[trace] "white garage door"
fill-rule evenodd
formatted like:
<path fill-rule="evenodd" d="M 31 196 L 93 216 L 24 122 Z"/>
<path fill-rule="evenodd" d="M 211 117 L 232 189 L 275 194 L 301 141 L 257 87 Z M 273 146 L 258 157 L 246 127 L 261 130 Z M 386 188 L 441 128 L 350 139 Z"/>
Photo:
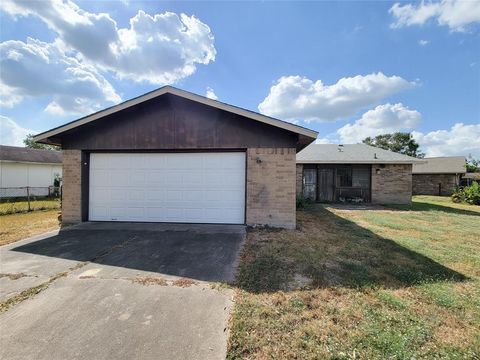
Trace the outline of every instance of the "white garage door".
<path fill-rule="evenodd" d="M 127 221 L 160 222 L 213 223 L 222 223 L 243 224 L 245 208 L 245 154 L 241 152 L 224 153 L 95 153 L 90 155 L 89 202 L 89 221 Z"/>

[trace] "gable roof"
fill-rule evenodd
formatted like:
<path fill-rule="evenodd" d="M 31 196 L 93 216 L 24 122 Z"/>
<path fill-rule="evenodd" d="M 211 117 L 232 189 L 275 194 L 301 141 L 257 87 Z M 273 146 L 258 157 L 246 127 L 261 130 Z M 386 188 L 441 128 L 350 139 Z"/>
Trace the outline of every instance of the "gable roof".
<path fill-rule="evenodd" d="M 465 157 L 459 156 L 454 156 L 450 157 L 445 157 L 423 158 L 427 162 L 413 165 L 412 174 L 430 174 L 449 173 L 453 174 L 464 173 L 466 172 Z"/>
<path fill-rule="evenodd" d="M 423 160 L 371 146 L 363 144 L 311 144 L 297 154 L 297 163 L 327 164 L 374 164 L 378 163 L 387 164 L 411 164 L 421 162 Z"/>
<path fill-rule="evenodd" d="M 29 148 L 0 145 L 0 161 L 19 162 L 37 163 L 60 164 L 62 163 L 62 152 L 60 151 L 33 149 Z"/>
<path fill-rule="evenodd" d="M 259 113 L 244 109 L 183 90 L 170 86 L 165 86 L 158 89 L 137 97 L 73 121 L 66 124 L 39 134 L 34 136 L 33 140 L 42 143 L 50 143 L 48 138 L 52 137 L 64 132 L 94 121 L 152 99 L 165 94 L 171 94 L 238 115 L 296 133 L 311 139 L 316 139 L 318 132 L 313 130 L 284 121 L 263 115 Z"/>

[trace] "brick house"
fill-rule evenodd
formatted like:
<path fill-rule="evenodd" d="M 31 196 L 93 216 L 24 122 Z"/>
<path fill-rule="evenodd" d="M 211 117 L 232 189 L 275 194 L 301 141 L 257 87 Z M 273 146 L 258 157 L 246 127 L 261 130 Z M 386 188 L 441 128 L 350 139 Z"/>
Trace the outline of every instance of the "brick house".
<path fill-rule="evenodd" d="M 63 187 L 62 220 L 65 224 L 86 221 L 127 221 L 150 222 L 213 223 L 260 225 L 294 228 L 296 220 L 295 195 L 296 163 L 295 154 L 316 139 L 317 133 L 311 130 L 178 89 L 167 86 L 38 135 L 33 140 L 43 143 L 62 146 L 63 152 Z"/>
<path fill-rule="evenodd" d="M 456 187 L 460 185 L 460 181 L 466 172 L 466 161 L 464 156 L 453 156 L 451 157 L 438 157 L 426 158 L 424 163 L 415 164 L 412 171 L 413 175 L 413 195 L 436 195 L 447 196 L 451 195 Z"/>
<path fill-rule="evenodd" d="M 363 144 L 312 144 L 297 154 L 297 195 L 313 201 L 324 202 L 340 202 L 386 204 L 410 204 L 412 194 L 412 165 L 423 161 L 422 160 Z"/>

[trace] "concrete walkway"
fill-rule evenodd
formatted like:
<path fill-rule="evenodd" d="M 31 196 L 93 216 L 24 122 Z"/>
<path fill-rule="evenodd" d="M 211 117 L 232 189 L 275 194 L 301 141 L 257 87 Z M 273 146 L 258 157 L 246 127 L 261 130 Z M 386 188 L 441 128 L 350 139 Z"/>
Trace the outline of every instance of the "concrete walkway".
<path fill-rule="evenodd" d="M 231 307 L 232 291 L 214 283 L 231 281 L 245 233 L 244 227 L 239 226 L 139 224 L 117 223 L 87 223 L 48 236 L 15 243 L 0 248 L 0 298 L 4 310 L 0 315 L 0 358 L 21 359 L 224 359 L 226 352 L 227 324 Z"/>

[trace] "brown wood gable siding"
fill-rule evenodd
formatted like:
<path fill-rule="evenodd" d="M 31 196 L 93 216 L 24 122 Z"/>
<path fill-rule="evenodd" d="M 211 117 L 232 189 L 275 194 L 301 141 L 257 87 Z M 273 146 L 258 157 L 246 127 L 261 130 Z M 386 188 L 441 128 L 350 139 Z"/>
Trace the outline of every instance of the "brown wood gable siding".
<path fill-rule="evenodd" d="M 256 147 L 296 147 L 298 138 L 297 134 L 247 118 L 172 95 L 167 94 L 157 98 L 122 111 L 73 130 L 62 137 L 62 148 L 67 149 L 96 150 L 152 150 L 213 149 L 238 149 Z"/>

